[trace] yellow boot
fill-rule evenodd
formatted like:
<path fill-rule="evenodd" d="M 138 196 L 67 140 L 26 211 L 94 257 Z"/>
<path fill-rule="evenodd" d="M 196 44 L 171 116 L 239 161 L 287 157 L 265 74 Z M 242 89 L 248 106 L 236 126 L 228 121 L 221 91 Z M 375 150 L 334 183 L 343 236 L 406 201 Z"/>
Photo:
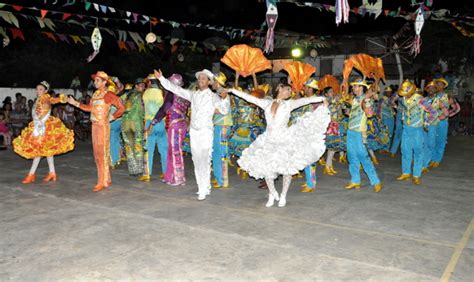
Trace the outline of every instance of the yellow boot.
<path fill-rule="evenodd" d="M 379 184 L 374 185 L 374 192 L 378 193 L 379 192 L 381 191 L 383 187 L 381 183 L 377 183 Z"/>
<path fill-rule="evenodd" d="M 352 182 L 348 184 L 345 188 L 346 189 L 359 189 L 361 187 L 360 183 L 352 183 Z"/>
<path fill-rule="evenodd" d="M 422 173 L 426 173 L 429 172 L 429 169 L 425 167 L 422 169 Z"/>
<path fill-rule="evenodd" d="M 309 193 L 314 192 L 314 189 L 307 186 L 306 182 L 304 185 L 303 183 L 301 190 L 300 188 L 300 192 L 305 193 Z"/>
<path fill-rule="evenodd" d="M 342 154 L 344 155 L 340 155 L 339 158 L 339 162 L 342 163 L 347 163 L 347 159 L 346 154 Z"/>
<path fill-rule="evenodd" d="M 392 153 L 390 153 L 390 157 L 393 158 L 395 158 L 396 154 Z"/>
<path fill-rule="evenodd" d="M 149 182 L 151 179 L 152 178 L 148 175 L 143 175 L 139 177 L 138 180 L 140 181 Z"/>
<path fill-rule="evenodd" d="M 411 174 L 403 174 L 401 175 L 396 179 L 400 181 L 407 180 L 411 179 Z"/>
<path fill-rule="evenodd" d="M 323 174 L 331 176 L 335 175 L 334 174 L 329 167 L 324 167 Z"/>
<path fill-rule="evenodd" d="M 326 165 L 326 163 L 324 159 L 322 158 L 318 161 L 319 165 L 324 166 Z"/>
<path fill-rule="evenodd" d="M 440 163 L 436 162 L 432 162 L 429 164 L 429 168 L 436 168 L 440 166 Z"/>
<path fill-rule="evenodd" d="M 419 177 L 413 177 L 412 182 L 416 185 L 421 185 L 421 178 Z"/>
<path fill-rule="evenodd" d="M 243 180 L 245 180 L 249 178 L 249 176 L 247 172 L 242 170 L 241 173 L 241 175 L 240 175 Z"/>
<path fill-rule="evenodd" d="M 337 171 L 335 171 L 333 166 L 331 166 L 329 167 L 330 171 L 334 174 L 337 174 Z"/>

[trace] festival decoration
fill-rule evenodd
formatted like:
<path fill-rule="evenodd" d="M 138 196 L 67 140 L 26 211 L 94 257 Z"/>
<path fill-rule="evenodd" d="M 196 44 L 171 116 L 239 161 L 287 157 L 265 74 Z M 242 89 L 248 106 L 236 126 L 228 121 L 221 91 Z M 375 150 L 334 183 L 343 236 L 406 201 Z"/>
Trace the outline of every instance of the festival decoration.
<path fill-rule="evenodd" d="M 336 9 L 336 25 L 338 25 L 342 22 L 341 21 L 344 23 L 348 23 L 349 21 L 349 16 L 350 6 L 349 8 L 348 0 L 336 0 L 335 11 Z"/>
<path fill-rule="evenodd" d="M 267 31 L 264 50 L 266 54 L 267 53 L 273 52 L 274 46 L 274 31 L 276 24 L 276 23 L 278 16 L 278 11 L 276 5 L 276 0 L 267 0 L 266 2 L 267 4 L 266 21 L 268 29 Z"/>
<path fill-rule="evenodd" d="M 236 45 L 228 49 L 221 61 L 222 62 L 234 70 L 238 72 L 241 76 L 246 77 L 253 73 L 257 73 L 267 69 L 271 69 L 271 62 L 264 56 L 262 51 L 258 48 L 253 48 L 249 46 L 244 44 Z"/>
<path fill-rule="evenodd" d="M 100 31 L 98 27 L 95 27 L 91 36 L 91 41 L 93 48 L 94 52 L 87 58 L 87 62 L 91 62 L 96 56 L 99 53 L 101 44 L 102 42 L 102 37 Z"/>
<path fill-rule="evenodd" d="M 420 4 L 419 8 L 417 9 L 415 23 L 415 36 L 412 42 L 408 47 L 409 49 L 410 47 L 410 54 L 411 54 L 415 57 L 420 53 L 421 43 L 421 31 L 424 24 L 424 5 Z"/>
<path fill-rule="evenodd" d="M 316 68 L 309 64 L 304 63 L 299 61 L 294 61 L 290 63 L 288 63 L 284 66 L 284 70 L 289 74 L 289 79 L 291 80 L 292 90 L 296 92 L 298 92 L 302 90 L 306 81 L 307 81 L 316 70 Z"/>

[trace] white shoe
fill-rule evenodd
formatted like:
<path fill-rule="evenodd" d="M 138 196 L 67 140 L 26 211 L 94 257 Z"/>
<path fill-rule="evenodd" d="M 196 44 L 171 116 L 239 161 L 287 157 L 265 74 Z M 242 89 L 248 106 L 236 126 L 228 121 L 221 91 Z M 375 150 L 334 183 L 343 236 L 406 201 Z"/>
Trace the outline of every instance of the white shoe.
<path fill-rule="evenodd" d="M 266 207 L 272 207 L 274 204 L 275 200 L 279 200 L 278 194 L 274 195 L 270 193 L 269 195 L 268 193 L 268 200 L 266 204 Z"/>
<path fill-rule="evenodd" d="M 208 190 L 203 194 L 207 195 L 210 195 L 210 191 L 212 191 L 210 189 Z M 200 192 L 199 191 L 194 194 L 199 195 L 200 195 Z"/>
<path fill-rule="evenodd" d="M 199 194 L 197 199 L 200 201 L 202 201 L 206 199 L 206 194 Z"/>
<path fill-rule="evenodd" d="M 281 197 L 278 204 L 278 207 L 285 207 L 286 205 L 286 195 L 285 197 Z"/>

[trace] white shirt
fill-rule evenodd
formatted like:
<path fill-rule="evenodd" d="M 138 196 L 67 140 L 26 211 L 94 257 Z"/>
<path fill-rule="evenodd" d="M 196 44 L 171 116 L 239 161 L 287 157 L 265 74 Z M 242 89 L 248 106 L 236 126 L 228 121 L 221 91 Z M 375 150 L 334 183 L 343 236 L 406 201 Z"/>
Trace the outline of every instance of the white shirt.
<path fill-rule="evenodd" d="M 216 110 L 223 115 L 228 114 L 230 110 L 230 102 L 229 97 L 222 99 L 216 94 L 209 89 L 193 91 L 177 86 L 162 76 L 158 79 L 163 87 L 174 94 L 191 102 L 191 121 L 190 128 L 197 130 L 206 128 L 211 130 L 213 127 L 213 117 Z"/>

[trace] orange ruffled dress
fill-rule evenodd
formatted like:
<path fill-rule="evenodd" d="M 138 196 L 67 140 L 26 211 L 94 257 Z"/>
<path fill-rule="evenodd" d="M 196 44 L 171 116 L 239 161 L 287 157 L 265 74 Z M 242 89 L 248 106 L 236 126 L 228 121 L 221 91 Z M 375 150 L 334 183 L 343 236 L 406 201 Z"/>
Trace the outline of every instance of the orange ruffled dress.
<path fill-rule="evenodd" d="M 50 115 L 51 111 L 51 105 L 60 102 L 60 98 L 54 98 L 47 94 L 42 94 L 37 100 L 33 108 L 33 120 L 27 127 L 22 130 L 21 135 L 13 140 L 13 147 L 15 152 L 26 159 L 32 159 L 36 157 L 47 157 L 65 153 L 74 149 L 74 132 L 66 127 L 65 126 L 60 119 Z M 44 121 L 44 128 L 42 125 Z"/>

